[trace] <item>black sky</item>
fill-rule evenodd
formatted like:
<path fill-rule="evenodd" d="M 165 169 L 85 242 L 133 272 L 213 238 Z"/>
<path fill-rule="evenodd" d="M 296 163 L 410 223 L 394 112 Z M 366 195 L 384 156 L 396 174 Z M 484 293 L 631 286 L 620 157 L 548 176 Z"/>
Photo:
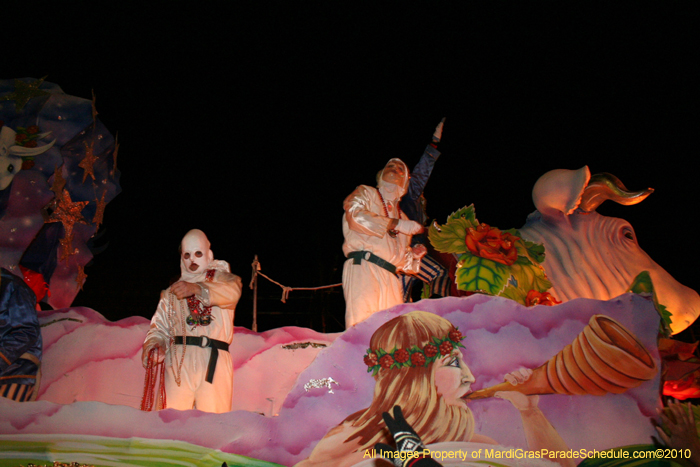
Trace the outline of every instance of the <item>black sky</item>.
<path fill-rule="evenodd" d="M 390 157 L 400 157 L 411 167 L 417 162 L 439 119 L 447 117 L 440 157 L 426 190 L 429 214 L 442 223 L 451 211 L 474 202 L 479 220 L 503 228 L 520 227 L 533 209 L 529 191 L 538 177 L 550 169 L 589 166 L 592 172 L 613 172 L 632 190 L 651 186 L 657 191 L 640 206 L 624 207 L 605 204 L 598 211 L 631 220 L 643 248 L 682 283 L 700 290 L 695 264 L 698 136 L 698 10 L 690 3 L 666 3 L 512 2 L 291 2 L 274 6 L 260 2 L 222 4 L 169 2 L 74 2 L 72 7 L 31 8 L 20 5 L 6 33 L 6 55 L 1 78 L 48 77 L 68 94 L 88 98 L 94 88 L 100 119 L 120 140 L 121 194 L 107 206 L 101 244 L 109 245 L 86 270 L 89 279 L 73 304 L 91 307 L 113 320 L 132 315 L 151 317 L 161 291 L 178 272 L 177 245 L 185 231 L 197 227 L 208 233 L 217 258 L 228 260 L 247 286 L 236 316 L 236 325 L 250 326 L 251 294 L 247 287 L 254 254 L 259 255 L 264 273 L 289 286 L 313 286 L 340 282 L 342 200 L 359 184 L 372 184 L 376 173 Z M 264 317 L 263 329 L 294 324 L 322 329 L 324 312 L 327 330 L 339 330 L 344 316 L 343 295 L 294 292 L 286 305 L 279 303 L 280 289 L 262 281 L 259 308 L 284 314 Z"/>

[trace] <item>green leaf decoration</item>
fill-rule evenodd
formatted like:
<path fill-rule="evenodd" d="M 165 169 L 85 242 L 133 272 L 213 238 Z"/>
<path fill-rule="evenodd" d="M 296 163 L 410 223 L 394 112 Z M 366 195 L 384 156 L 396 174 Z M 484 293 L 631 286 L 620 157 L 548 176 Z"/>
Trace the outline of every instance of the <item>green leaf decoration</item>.
<path fill-rule="evenodd" d="M 520 254 L 517 258 L 515 263 L 513 264 L 528 265 L 533 265 L 533 262 L 526 256 L 522 256 Z"/>
<path fill-rule="evenodd" d="M 454 212 L 447 218 L 447 224 L 456 219 L 464 219 L 470 222 L 474 228 L 479 223 L 475 216 L 475 209 L 473 203 L 460 209 Z"/>
<path fill-rule="evenodd" d="M 431 291 L 430 286 L 428 283 L 423 283 L 423 285 L 421 293 L 421 299 L 429 299 L 431 295 Z"/>
<path fill-rule="evenodd" d="M 629 292 L 642 295 L 654 294 L 654 290 L 651 278 L 648 271 L 642 271 L 637 275 L 628 289 L 628 293 Z"/>
<path fill-rule="evenodd" d="M 521 304 L 525 306 L 526 302 L 527 293 L 523 290 L 519 288 L 515 287 L 511 285 L 508 285 L 499 296 L 513 300 Z"/>
<path fill-rule="evenodd" d="M 661 317 L 660 328 L 661 333 L 666 336 L 671 336 L 671 331 L 670 326 L 672 322 L 672 313 L 663 305 L 659 303 L 656 295 L 650 275 L 648 271 L 642 271 L 637 275 L 628 289 L 628 292 L 644 295 L 651 295 L 655 308 Z"/>
<path fill-rule="evenodd" d="M 510 275 L 510 272 L 508 267 L 500 263 L 473 255 L 469 253 L 465 253 L 459 257 L 459 267 L 456 273 L 456 277 L 458 289 L 466 291 L 481 292 L 491 295 L 497 295 L 503 290 Z"/>
<path fill-rule="evenodd" d="M 524 256 L 528 257 L 531 261 L 537 264 L 541 264 L 545 259 L 545 249 L 543 244 L 533 243 L 535 242 L 526 241 L 521 238 L 520 240 L 516 241 L 516 249 L 519 256 Z"/>
<path fill-rule="evenodd" d="M 528 241 L 523 241 L 529 256 L 532 259 L 540 265 L 545 259 L 545 249 L 544 244 L 540 244 Z"/>
<path fill-rule="evenodd" d="M 445 253 L 454 253 L 459 254 L 466 253 L 467 249 L 465 241 L 467 228 L 472 227 L 469 221 L 460 217 L 438 228 L 434 222 L 429 229 L 429 239 L 433 247 L 438 251 Z"/>
<path fill-rule="evenodd" d="M 517 288 L 521 290 L 525 295 L 531 290 L 535 290 L 539 292 L 544 292 L 551 288 L 552 284 L 546 277 L 544 270 L 538 266 L 531 263 L 529 265 L 516 263 L 510 267 L 512 276 L 517 282 Z"/>
<path fill-rule="evenodd" d="M 528 241 L 523 239 L 521 234 L 516 228 L 502 231 L 520 238 L 516 243 L 516 249 L 519 256 L 524 256 L 528 258 L 534 263 L 539 264 L 543 262 L 545 258 L 545 249 L 543 244 Z"/>

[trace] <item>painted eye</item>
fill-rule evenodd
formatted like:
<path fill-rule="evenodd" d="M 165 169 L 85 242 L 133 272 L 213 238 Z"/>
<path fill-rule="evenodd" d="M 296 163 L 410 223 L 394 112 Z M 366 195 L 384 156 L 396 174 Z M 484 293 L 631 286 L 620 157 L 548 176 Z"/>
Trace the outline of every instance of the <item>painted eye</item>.
<path fill-rule="evenodd" d="M 186 260 L 190 258 L 190 254 L 189 253 L 185 253 L 183 256 L 184 259 Z"/>
<path fill-rule="evenodd" d="M 204 254 L 200 251 L 197 251 L 195 254 L 196 257 L 201 258 L 203 255 Z"/>
<path fill-rule="evenodd" d="M 622 229 L 622 233 L 624 237 L 630 240 L 634 240 L 634 233 L 632 229 L 627 227 L 626 227 Z"/>
<path fill-rule="evenodd" d="M 9 173 L 13 173 L 14 171 L 14 167 L 11 163 L 10 165 L 8 165 L 7 169 Z"/>

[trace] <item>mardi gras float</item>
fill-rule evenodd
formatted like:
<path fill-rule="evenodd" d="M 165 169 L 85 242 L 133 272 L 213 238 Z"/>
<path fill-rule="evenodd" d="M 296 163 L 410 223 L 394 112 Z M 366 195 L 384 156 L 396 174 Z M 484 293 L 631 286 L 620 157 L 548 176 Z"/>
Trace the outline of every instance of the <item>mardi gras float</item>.
<path fill-rule="evenodd" d="M 0 80 L 0 212 L 0 266 L 24 278 L 37 295 L 37 300 L 56 308 L 69 307 L 86 279 L 84 268 L 93 256 L 88 244 L 99 228 L 107 205 L 121 190 L 119 183 L 120 174 L 116 166 L 118 144 L 97 117 L 94 101 L 67 95 L 56 85 L 40 79 Z"/>
<path fill-rule="evenodd" d="M 343 333 L 325 334 L 293 326 L 259 333 L 238 327 L 230 350 L 235 372 L 231 412 L 216 414 L 193 410 L 140 411 L 145 377 L 141 352 L 149 321 L 137 316 L 111 323 L 95 310 L 72 305 L 81 258 L 90 254 L 83 244 L 96 229 L 100 199 L 111 199 L 93 186 L 81 163 L 90 154 L 102 154 L 91 165 L 118 193 L 118 173 L 113 169 L 116 145 L 107 132 L 92 145 L 90 129 L 102 128 L 95 118 L 91 102 L 63 95 L 57 86 L 35 80 L 2 82 L 5 101 L 15 102 L 27 87 L 50 94 L 29 98 L 19 114 L 13 104 L 3 103 L 3 118 L 16 134 L 39 135 L 53 146 L 34 158 L 35 165 L 14 176 L 11 187 L 33 186 L 43 198 L 18 212 L 10 190 L 1 223 L 41 217 L 41 208 L 62 193 L 49 218 L 64 204 L 64 214 L 54 216 L 57 222 L 36 221 L 14 257 L 3 252 L 3 266 L 17 265 L 46 225 L 60 226 L 57 245 L 48 255 L 60 266 L 42 278 L 50 285 L 52 310 L 38 311 L 43 340 L 42 378 L 36 401 L 19 403 L 0 398 L 0 462 L 3 466 L 73 461 L 93 465 L 296 465 L 379 465 L 372 445 L 386 436 L 380 421 L 381 411 L 401 400 L 407 420 L 423 434 L 423 440 L 435 453 L 460 453 L 459 465 L 481 465 L 498 459 L 498 465 L 556 465 L 551 459 L 507 457 L 510 452 L 535 452 L 534 448 L 585 453 L 619 448 L 638 449 L 649 447 L 656 432 L 651 422 L 661 407 L 662 364 L 658 330 L 679 332 L 697 317 L 699 297 L 675 281 L 640 250 L 625 222 L 597 215 L 585 189 L 600 201 L 602 192 L 627 191 L 615 180 L 599 181 L 585 169 L 550 174 L 535 189 L 536 212 L 520 230 L 502 231 L 477 221 L 473 206 L 456 211 L 445 224 L 431 227 L 431 243 L 444 253 L 456 256 L 455 282 L 473 295 L 407 303 L 377 313 Z M 73 135 L 65 135 L 44 116 L 54 98 L 77 103 L 81 110 Z M 615 288 L 608 279 L 612 256 L 597 252 L 616 249 L 617 239 L 637 255 Z M 504 376 L 523 368 L 533 370 L 524 383 L 503 385 Z M 62 261 L 76 269 L 70 280 L 58 281 Z M 572 266 L 598 275 L 573 280 Z M 66 181 L 66 190 L 51 191 L 59 172 Z M 531 434 L 548 439 L 542 447 L 531 444 Z M 72 246 L 64 250 L 69 225 L 73 230 Z M 539 221 L 557 232 L 550 238 Z M 614 223 L 614 242 L 605 232 Z M 564 244 L 571 238 L 581 251 Z M 84 214 L 94 202 L 94 217 Z M 586 234 L 589 244 L 580 242 L 578 235 Z M 31 119 L 21 112 L 37 110 Z M 80 209 L 70 208 L 75 203 L 85 203 Z"/>

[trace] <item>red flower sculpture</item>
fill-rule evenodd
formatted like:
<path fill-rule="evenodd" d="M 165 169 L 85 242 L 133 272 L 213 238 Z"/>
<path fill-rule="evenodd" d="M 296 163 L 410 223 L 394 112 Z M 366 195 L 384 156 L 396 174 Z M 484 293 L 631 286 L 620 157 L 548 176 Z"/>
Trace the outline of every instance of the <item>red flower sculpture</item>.
<path fill-rule="evenodd" d="M 525 305 L 528 307 L 538 305 L 542 305 L 551 306 L 562 303 L 554 298 L 549 292 L 539 292 L 535 290 L 530 290 L 526 297 L 526 301 Z"/>
<path fill-rule="evenodd" d="M 498 229 L 482 223 L 478 225 L 476 229 L 472 228 L 468 228 L 465 242 L 467 247 L 471 253 L 477 256 L 497 262 L 508 266 L 514 264 L 518 257 L 517 251 L 515 243 L 520 238 L 507 233 L 502 232 Z"/>
<path fill-rule="evenodd" d="M 681 380 L 671 381 L 665 381 L 663 385 L 663 395 L 670 396 L 680 400 L 684 400 L 690 398 L 698 398 L 700 395 L 700 387 L 697 376 L 694 373 Z"/>

